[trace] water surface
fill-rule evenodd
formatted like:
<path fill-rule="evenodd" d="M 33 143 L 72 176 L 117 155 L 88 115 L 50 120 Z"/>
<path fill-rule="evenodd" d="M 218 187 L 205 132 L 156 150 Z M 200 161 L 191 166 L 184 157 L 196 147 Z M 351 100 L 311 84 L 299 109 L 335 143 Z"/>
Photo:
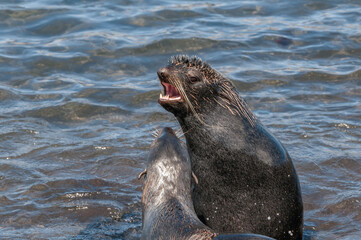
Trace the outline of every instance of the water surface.
<path fill-rule="evenodd" d="M 62 0 L 14 0 L 0 3 L 0 239 L 139 239 L 141 232 L 141 183 L 135 176 L 144 169 L 153 129 L 168 126 L 178 129 L 179 125 L 171 114 L 157 104 L 160 88 L 156 75 L 157 69 L 166 64 L 170 56 L 178 54 L 198 55 L 233 81 L 260 120 L 283 142 L 293 159 L 300 178 L 305 210 L 305 239 L 358 239 L 361 235 L 361 34 L 361 3 L 357 1 L 231 1 L 190 1 L 186 3 L 177 1 L 84 0 L 80 1 Z"/>

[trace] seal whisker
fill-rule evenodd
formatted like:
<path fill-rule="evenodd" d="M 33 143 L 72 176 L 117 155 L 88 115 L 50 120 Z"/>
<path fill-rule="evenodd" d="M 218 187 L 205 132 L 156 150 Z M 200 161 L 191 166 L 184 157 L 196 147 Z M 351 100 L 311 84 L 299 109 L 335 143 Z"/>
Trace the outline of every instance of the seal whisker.
<path fill-rule="evenodd" d="M 160 130 L 155 127 L 152 128 L 155 129 L 151 132 L 153 133 L 151 133 L 154 138 L 157 138 L 160 134 Z"/>
<path fill-rule="evenodd" d="M 177 135 L 178 138 L 184 138 L 184 133 L 183 132 L 179 132 Z"/>
<path fill-rule="evenodd" d="M 185 132 L 183 132 L 183 133 L 180 137 L 180 138 L 186 136 L 184 135 L 188 133 L 194 128 L 192 128 L 190 129 Z"/>
<path fill-rule="evenodd" d="M 139 172 L 138 179 L 138 180 L 144 175 L 146 175 L 147 171 L 147 169 L 144 169 L 140 174 Z"/>
<path fill-rule="evenodd" d="M 182 138 L 184 135 L 181 128 L 180 128 L 176 130 L 175 133 L 178 138 Z"/>
<path fill-rule="evenodd" d="M 182 135 L 177 136 L 178 138 L 184 140 L 185 139 L 184 134 L 180 134 Z"/>
<path fill-rule="evenodd" d="M 192 176 L 196 184 L 200 183 L 199 182 L 198 179 L 192 170 Z"/>
<path fill-rule="evenodd" d="M 169 80 L 173 86 L 175 86 L 185 101 L 186 103 L 186 105 L 198 120 L 202 123 L 206 125 L 203 121 L 199 116 L 199 115 L 195 110 L 186 93 L 185 92 L 184 88 L 180 82 L 171 77 Z"/>

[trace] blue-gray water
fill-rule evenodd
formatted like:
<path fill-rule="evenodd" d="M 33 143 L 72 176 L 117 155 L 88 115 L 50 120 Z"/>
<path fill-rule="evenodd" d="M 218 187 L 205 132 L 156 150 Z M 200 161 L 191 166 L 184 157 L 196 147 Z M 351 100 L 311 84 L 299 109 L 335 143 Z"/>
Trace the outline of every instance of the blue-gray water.
<path fill-rule="evenodd" d="M 218 70 L 232 79 L 257 116 L 285 145 L 293 159 L 300 178 L 305 210 L 305 239 L 361 239 L 361 17 L 361 4 L 360 0 L 300 1 L 193 1 L 185 3 L 181 1 L 81 0 L 10 0 L 0 2 L 0 239 L 138 239 L 141 232 L 141 182 L 135 177 L 144 167 L 153 129 L 165 126 L 179 127 L 173 116 L 156 103 L 161 88 L 156 76 L 157 69 L 166 64 L 170 56 L 178 54 L 198 55 Z"/>

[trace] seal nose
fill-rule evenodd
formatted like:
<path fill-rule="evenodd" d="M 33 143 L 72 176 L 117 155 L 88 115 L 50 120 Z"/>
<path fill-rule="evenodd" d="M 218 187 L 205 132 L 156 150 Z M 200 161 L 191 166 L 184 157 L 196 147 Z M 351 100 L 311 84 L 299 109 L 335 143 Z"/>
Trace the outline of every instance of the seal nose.
<path fill-rule="evenodd" d="M 169 68 L 165 67 L 160 68 L 157 72 L 157 74 L 160 80 L 164 80 L 168 78 L 170 76 L 170 72 Z"/>
<path fill-rule="evenodd" d="M 160 136 L 163 137 L 161 136 L 166 136 L 168 134 L 174 135 L 175 137 L 175 133 L 173 129 L 169 127 L 166 127 L 162 129 Z"/>

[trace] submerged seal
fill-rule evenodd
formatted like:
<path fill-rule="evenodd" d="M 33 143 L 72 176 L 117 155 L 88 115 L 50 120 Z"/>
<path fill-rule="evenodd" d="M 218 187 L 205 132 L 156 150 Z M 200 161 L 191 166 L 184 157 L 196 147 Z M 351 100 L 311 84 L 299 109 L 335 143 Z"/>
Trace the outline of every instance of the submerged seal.
<path fill-rule="evenodd" d="M 193 171 L 199 179 L 199 184 L 195 186 L 193 193 L 194 207 L 199 218 L 208 226 L 218 232 L 249 232 L 266 235 L 278 239 L 302 239 L 303 215 L 303 207 L 299 182 L 296 172 L 291 159 L 283 145 L 269 132 L 253 114 L 230 80 L 226 78 L 196 57 L 178 56 L 172 58 L 169 65 L 158 70 L 157 74 L 164 89 L 158 101 L 165 109 L 173 113 L 179 122 L 185 135 Z"/>
<path fill-rule="evenodd" d="M 197 239 L 201 240 L 210 239 L 226 240 L 249 239 L 272 239 L 267 237 L 251 234 L 243 234 L 219 235 L 201 222 L 195 213 L 191 196 L 191 181 L 192 175 L 190 159 L 184 144 L 175 134 L 171 128 L 164 128 L 152 144 L 148 158 L 146 170 L 141 173 L 138 178 L 145 175 L 145 180 L 143 184 L 142 206 L 143 208 L 143 226 L 142 239 Z"/>

